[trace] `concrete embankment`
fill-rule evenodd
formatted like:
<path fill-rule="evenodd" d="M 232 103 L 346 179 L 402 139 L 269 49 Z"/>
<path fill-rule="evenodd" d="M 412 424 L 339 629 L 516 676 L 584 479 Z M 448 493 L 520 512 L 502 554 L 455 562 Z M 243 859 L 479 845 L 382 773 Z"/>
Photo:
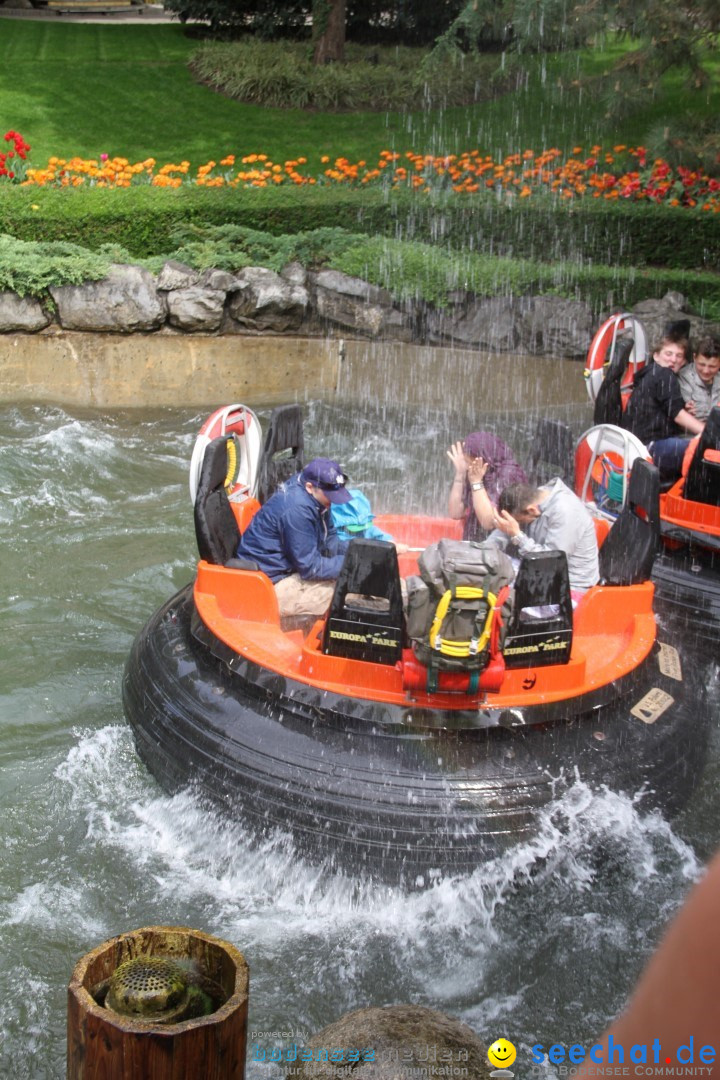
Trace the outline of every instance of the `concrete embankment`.
<path fill-rule="evenodd" d="M 588 402 L 577 361 L 492 354 L 475 350 L 350 339 L 266 335 L 101 334 L 59 330 L 49 333 L 0 335 L 0 402 L 32 401 L 70 406 L 106 408 L 180 406 L 212 406 L 233 400 L 245 400 L 259 406 L 285 401 L 340 397 L 347 402 L 428 403 L 429 397 L 439 405 L 464 402 L 533 411 L 536 407 Z"/>
<path fill-rule="evenodd" d="M 72 406 L 109 407 L 212 405 L 231 400 L 251 400 L 258 405 L 332 393 L 336 386 L 339 364 L 338 341 L 304 338 L 145 334 L 119 335 L 62 331 L 48 335 L 10 334 L 0 336 L 0 401 L 38 401 Z"/>

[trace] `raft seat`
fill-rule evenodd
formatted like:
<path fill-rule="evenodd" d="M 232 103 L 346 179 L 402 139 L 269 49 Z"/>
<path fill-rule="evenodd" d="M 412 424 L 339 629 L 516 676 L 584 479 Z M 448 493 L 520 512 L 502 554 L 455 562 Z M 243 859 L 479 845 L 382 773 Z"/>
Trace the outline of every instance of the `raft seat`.
<path fill-rule="evenodd" d="M 240 536 L 237 521 L 225 489 L 229 468 L 228 444 L 233 444 L 234 436 L 224 435 L 212 440 L 206 448 L 202 462 L 194 506 L 194 520 L 197 544 L 200 558 L 210 563 L 224 566 L 235 556 Z"/>
<path fill-rule="evenodd" d="M 528 464 L 528 472 L 532 482 L 541 485 L 558 474 L 566 483 L 571 484 L 574 471 L 574 449 L 572 433 L 568 425 L 563 422 L 543 417 L 538 420 Z"/>
<path fill-rule="evenodd" d="M 264 504 L 281 485 L 301 471 L 303 467 L 304 444 L 302 410 L 298 404 L 288 404 L 275 409 L 271 416 L 258 469 L 257 496 L 260 504 Z"/>
<path fill-rule="evenodd" d="M 199 560 L 195 587 L 195 595 L 215 596 L 218 610 L 223 616 L 238 622 L 260 622 L 280 625 L 279 607 L 274 587 L 269 577 L 263 571 L 229 568 Z"/>
<path fill-rule="evenodd" d="M 573 638 L 573 614 L 566 553 L 560 551 L 542 551 L 526 553 L 521 562 L 514 586 L 515 593 L 513 606 L 502 651 L 506 667 L 536 667 L 567 664 L 571 657 Z M 532 618 L 525 617 L 532 611 Z"/>
<path fill-rule="evenodd" d="M 684 495 L 686 499 L 714 506 L 720 506 L 720 465 L 717 460 L 717 453 L 720 449 L 720 408 L 716 406 L 710 412 L 685 478 L 684 487 Z"/>
<path fill-rule="evenodd" d="M 605 584 L 627 586 L 641 583 L 650 579 L 652 568 L 660 543 L 659 490 L 659 472 L 653 464 L 640 459 L 635 462 L 630 476 L 626 502 L 599 553 L 600 579 Z"/>
<path fill-rule="evenodd" d="M 358 538 L 350 541 L 335 587 L 323 634 L 323 653 L 330 655 L 394 666 L 401 658 L 405 635 L 405 624 L 397 553 L 393 544 L 386 541 Z"/>

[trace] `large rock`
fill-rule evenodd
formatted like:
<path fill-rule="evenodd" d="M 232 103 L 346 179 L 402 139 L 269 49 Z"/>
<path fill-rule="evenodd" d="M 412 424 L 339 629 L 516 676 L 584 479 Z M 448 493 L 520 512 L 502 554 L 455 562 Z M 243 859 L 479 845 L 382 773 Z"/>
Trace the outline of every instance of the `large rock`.
<path fill-rule="evenodd" d="M 594 331 L 592 311 L 589 305 L 584 302 L 548 295 L 535 297 L 528 302 L 520 323 L 520 345 L 523 351 L 560 357 L 585 357 Z"/>
<path fill-rule="evenodd" d="M 287 281 L 272 270 L 258 267 L 248 267 L 236 275 L 237 289 L 229 299 L 228 314 L 244 327 L 260 331 L 285 332 L 298 329 L 303 320 L 309 301 L 309 294 L 305 287 Z"/>
<path fill-rule="evenodd" d="M 691 315 L 686 311 L 687 302 L 685 297 L 677 291 L 669 291 L 661 299 L 653 298 L 641 301 L 632 308 L 632 312 L 642 323 L 646 331 L 648 346 L 651 350 L 663 335 L 668 324 L 687 319 L 690 324 L 690 337 L 695 340 L 707 333 L 713 332 L 712 324 L 699 316 Z"/>
<path fill-rule="evenodd" d="M 225 291 L 225 293 L 238 291 L 240 286 L 235 276 L 228 271 L 220 269 L 207 269 L 201 274 L 197 283 L 204 288 L 219 290 Z"/>
<path fill-rule="evenodd" d="M 170 324 L 182 330 L 193 332 L 212 332 L 219 329 L 223 318 L 226 295 L 226 291 L 192 286 L 187 288 L 173 290 L 167 294 L 168 318 Z"/>
<path fill-rule="evenodd" d="M 125 333 L 158 329 L 164 322 L 166 315 L 166 302 L 157 294 L 154 276 L 139 266 L 113 265 L 106 278 L 100 281 L 51 288 L 50 293 L 56 305 L 58 320 L 63 328 L 76 330 L 117 332 Z"/>
<path fill-rule="evenodd" d="M 491 351 L 512 352 L 517 350 L 520 340 L 519 326 L 521 314 L 520 302 L 512 297 L 479 298 L 468 303 L 467 308 L 459 317 L 429 323 L 434 334 L 440 330 L 445 338 L 458 344 L 477 347 Z"/>
<path fill-rule="evenodd" d="M 383 319 L 381 331 L 383 339 L 409 343 L 415 340 L 415 335 L 412 320 L 395 308 L 383 309 Z"/>
<path fill-rule="evenodd" d="M 382 306 L 392 306 L 392 296 L 388 291 L 361 279 L 347 275 L 339 271 L 331 270 L 323 270 L 314 275 L 314 282 L 317 289 L 357 299 L 365 302 Z"/>
<path fill-rule="evenodd" d="M 156 286 L 158 290 L 167 291 L 188 288 L 198 283 L 200 274 L 190 267 L 175 260 L 166 260 L 158 276 Z"/>
<path fill-rule="evenodd" d="M 351 1075 L 353 1080 L 428 1080 L 434 1076 L 461 1076 L 466 1080 L 488 1080 L 490 1073 L 485 1046 L 469 1027 L 458 1020 L 430 1008 L 412 1005 L 363 1008 L 347 1014 L 312 1036 L 305 1046 L 306 1051 L 313 1050 L 313 1061 L 301 1062 L 289 1069 L 287 1075 L 294 1080 L 334 1080 Z M 340 1061 L 337 1050 L 334 1062 L 318 1060 L 318 1051 L 343 1048 L 344 1060 Z M 347 1051 L 353 1049 L 361 1052 L 359 1062 L 348 1059 Z M 363 1050 L 373 1052 L 362 1055 Z"/>
<path fill-rule="evenodd" d="M 409 340 L 412 335 L 399 312 L 393 308 L 391 293 L 362 280 L 344 274 L 338 271 L 326 270 L 312 276 L 315 287 L 316 313 L 322 322 L 375 338 L 387 336 Z"/>
<path fill-rule="evenodd" d="M 316 311 L 322 321 L 371 337 L 380 337 L 384 325 L 385 309 L 377 305 L 371 305 L 356 299 L 318 290 L 316 300 Z"/>
<path fill-rule="evenodd" d="M 305 286 L 308 280 L 308 273 L 305 267 L 300 262 L 294 261 L 285 265 L 281 271 L 281 276 L 287 281 L 293 284 Z"/>
<path fill-rule="evenodd" d="M 638 317 L 653 318 L 663 317 L 674 318 L 682 318 L 685 311 L 687 302 L 685 297 L 677 291 L 671 290 L 660 299 L 652 298 L 642 301 L 635 305 L 633 311 Z"/>
<path fill-rule="evenodd" d="M 11 332 L 16 331 L 35 332 L 47 326 L 51 320 L 38 301 L 32 298 L 19 296 L 15 293 L 10 291 L 1 291 L 0 296 L 0 332 Z"/>

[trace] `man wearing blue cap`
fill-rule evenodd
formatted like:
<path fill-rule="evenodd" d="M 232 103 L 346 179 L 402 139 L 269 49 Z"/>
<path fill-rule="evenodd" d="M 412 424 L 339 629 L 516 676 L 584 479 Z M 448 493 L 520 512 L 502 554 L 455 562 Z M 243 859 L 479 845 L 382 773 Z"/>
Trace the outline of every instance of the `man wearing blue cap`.
<path fill-rule="evenodd" d="M 352 498 L 346 487 L 347 477 L 336 462 L 325 458 L 315 458 L 297 475 L 289 480 L 262 506 L 241 538 L 237 551 L 238 557 L 254 560 L 274 583 L 281 615 L 323 615 L 328 608 L 349 542 L 339 540 L 329 512 L 330 505 L 348 502 Z"/>

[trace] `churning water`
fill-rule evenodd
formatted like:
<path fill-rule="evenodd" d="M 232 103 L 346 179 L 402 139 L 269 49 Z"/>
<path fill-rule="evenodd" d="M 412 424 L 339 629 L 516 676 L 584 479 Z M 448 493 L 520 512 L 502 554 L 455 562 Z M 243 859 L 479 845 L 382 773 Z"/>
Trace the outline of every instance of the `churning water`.
<path fill-rule="evenodd" d="M 64 1075 L 66 988 L 74 962 L 87 951 L 118 932 L 150 924 L 190 925 L 230 940 L 244 952 L 251 968 L 250 1041 L 270 1047 L 275 1040 L 252 1032 L 312 1032 L 353 1007 L 394 1002 L 424 1003 L 459 1016 L 490 1041 L 503 1034 L 518 1045 L 520 1062 L 533 1042 L 581 1041 L 597 1033 L 620 1007 L 658 936 L 716 844 L 720 804 L 720 744 L 713 724 L 707 762 L 688 805 L 673 822 L 643 808 L 642 801 L 578 783 L 544 813 L 537 836 L 466 877 L 412 895 L 303 864 L 280 837 L 257 848 L 247 840 L 242 822 L 224 819 L 198 805 L 190 794 L 165 797 L 137 759 L 120 704 L 120 678 L 132 636 L 156 606 L 193 575 L 194 541 L 186 468 L 201 415 L 178 411 L 99 414 L 26 406 L 0 409 L 3 647 L 0 662 L 0 802 L 2 849 L 0 884 L 0 1076 L 58 1079 Z M 351 409 L 315 404 L 308 405 L 307 449 L 338 457 L 379 508 L 437 511 L 444 503 L 449 473 L 444 449 L 468 429 L 451 427 L 444 409 Z M 511 420 L 519 453 L 529 450 L 534 419 L 521 409 Z M 250 1080 L 275 1080 L 275 1066 L 250 1062 Z M 717 672 L 711 660 L 700 658 L 712 687 L 716 698 Z M 495 419 L 504 431 L 510 417 L 505 411 Z M 581 428 L 588 417 L 581 409 L 574 419 Z"/>

